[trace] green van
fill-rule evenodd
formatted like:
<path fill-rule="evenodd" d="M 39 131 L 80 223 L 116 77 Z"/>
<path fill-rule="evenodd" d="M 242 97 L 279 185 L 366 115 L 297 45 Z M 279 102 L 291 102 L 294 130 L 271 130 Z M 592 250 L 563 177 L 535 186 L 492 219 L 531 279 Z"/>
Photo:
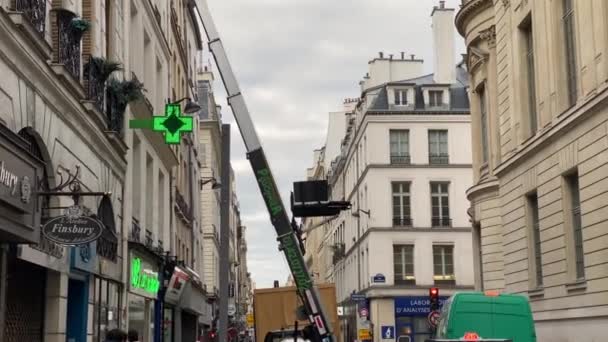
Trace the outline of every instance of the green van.
<path fill-rule="evenodd" d="M 477 292 L 454 293 L 443 305 L 437 328 L 436 339 L 461 339 L 465 336 L 478 336 L 479 340 L 503 339 L 515 342 L 536 342 L 536 337 L 534 323 L 528 299 L 524 296 L 511 294 L 500 294 L 492 292 L 481 293 Z"/>

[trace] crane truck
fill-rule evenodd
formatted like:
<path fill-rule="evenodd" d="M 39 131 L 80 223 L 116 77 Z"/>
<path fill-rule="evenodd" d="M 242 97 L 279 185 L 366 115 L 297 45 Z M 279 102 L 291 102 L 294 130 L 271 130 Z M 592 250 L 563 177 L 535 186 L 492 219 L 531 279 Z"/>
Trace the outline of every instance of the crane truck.
<path fill-rule="evenodd" d="M 313 281 L 305 263 L 300 245 L 300 240 L 290 220 L 269 165 L 249 112 L 244 98 L 232 69 L 222 42 L 208 7 L 206 0 L 196 0 L 197 8 L 208 42 L 209 49 L 213 56 L 227 94 L 227 101 L 231 108 L 247 151 L 247 157 L 251 165 L 272 223 L 277 233 L 279 248 L 284 254 L 296 285 L 298 293 L 301 298 L 310 323 L 316 333 L 312 341 L 334 342 L 334 338 L 328 316 L 321 305 L 319 292 Z"/>

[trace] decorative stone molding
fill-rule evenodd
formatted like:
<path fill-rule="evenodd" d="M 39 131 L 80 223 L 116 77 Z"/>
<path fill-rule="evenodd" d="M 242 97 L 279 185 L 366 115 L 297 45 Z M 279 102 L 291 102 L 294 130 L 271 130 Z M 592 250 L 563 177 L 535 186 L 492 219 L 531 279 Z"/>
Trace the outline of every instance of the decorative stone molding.
<path fill-rule="evenodd" d="M 503 6 L 505 9 L 509 7 L 510 5 L 510 0 L 502 0 Z"/>
<path fill-rule="evenodd" d="M 471 47 L 469 47 L 468 56 L 468 69 L 470 74 L 473 74 L 476 69 L 483 64 L 484 64 L 488 57 L 488 54 L 481 50 L 477 48 Z"/>
<path fill-rule="evenodd" d="M 473 15 L 476 14 L 485 9 L 493 6 L 493 0 L 469 0 L 466 4 L 462 6 L 460 10 L 457 14 L 455 19 L 455 23 L 458 31 L 462 36 L 465 36 L 464 28 L 464 24 L 467 19 Z"/>
<path fill-rule="evenodd" d="M 490 48 L 494 48 L 496 45 L 496 32 L 494 24 L 487 29 L 483 30 L 480 31 L 479 36 L 482 40 L 486 40 L 487 41 Z"/>

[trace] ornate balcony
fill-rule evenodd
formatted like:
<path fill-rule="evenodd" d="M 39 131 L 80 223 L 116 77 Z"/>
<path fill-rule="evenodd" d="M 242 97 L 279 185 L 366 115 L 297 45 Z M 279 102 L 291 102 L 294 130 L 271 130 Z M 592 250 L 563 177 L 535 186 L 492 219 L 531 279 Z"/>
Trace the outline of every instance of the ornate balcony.
<path fill-rule="evenodd" d="M 87 65 L 89 66 L 84 70 L 84 77 L 87 83 L 86 92 L 87 90 L 87 98 L 92 101 L 94 105 L 99 111 L 99 112 L 103 112 L 105 92 L 105 81 L 101 79 L 102 75 L 100 75 L 98 70 L 92 66 L 93 62 L 93 56 L 89 56 Z"/>
<path fill-rule="evenodd" d="M 435 227 L 451 227 L 452 223 L 451 222 L 452 220 L 448 217 L 432 217 L 432 226 Z"/>
<path fill-rule="evenodd" d="M 101 256 L 114 262 L 117 261 L 118 241 L 117 237 L 114 233 L 109 231 L 106 226 L 101 237 L 97 241 L 97 254 Z"/>
<path fill-rule="evenodd" d="M 332 258 L 333 263 L 334 265 L 338 263 L 345 255 L 345 244 L 343 243 L 337 243 L 332 246 L 332 247 L 334 251 Z"/>
<path fill-rule="evenodd" d="M 140 243 L 141 241 L 141 228 L 137 219 L 133 217 L 131 230 L 129 236 L 129 240 L 133 242 L 137 242 Z"/>
<path fill-rule="evenodd" d="M 148 248 L 152 249 L 153 248 L 154 240 L 153 232 L 147 229 L 146 228 L 145 235 L 145 244 Z"/>
<path fill-rule="evenodd" d="M 45 237 L 41 229 L 40 238 L 40 244 L 33 244 L 29 246 L 32 248 L 38 250 L 48 255 L 59 259 L 63 258 L 64 254 L 64 247 L 57 244 L 51 241 Z"/>
<path fill-rule="evenodd" d="M 80 44 L 81 34 L 77 34 L 72 27 L 72 20 L 76 18 L 76 15 L 72 12 L 65 10 L 58 10 L 56 14 L 57 40 L 57 44 L 56 48 L 57 52 L 57 62 L 63 65 L 75 80 L 79 80 L 80 76 L 80 71 L 81 55 Z"/>
<path fill-rule="evenodd" d="M 409 154 L 405 154 L 401 155 L 392 155 L 390 156 L 390 160 L 391 164 L 403 165 L 407 165 L 411 164 L 411 158 Z"/>
<path fill-rule="evenodd" d="M 178 209 L 178 215 L 179 215 L 184 219 L 188 221 L 192 221 L 192 213 L 190 208 L 188 204 L 181 193 L 176 188 L 176 193 L 175 204 Z"/>
<path fill-rule="evenodd" d="M 429 157 L 429 164 L 434 165 L 445 165 L 449 164 L 449 155 L 447 154 L 430 154 Z"/>
<path fill-rule="evenodd" d="M 46 12 L 46 0 L 15 0 L 15 11 L 23 13 L 31 24 L 35 31 L 42 35 L 43 35 L 45 30 Z"/>
<path fill-rule="evenodd" d="M 412 225 L 412 219 L 409 217 L 394 217 L 393 220 L 393 226 L 398 227 L 411 227 Z"/>

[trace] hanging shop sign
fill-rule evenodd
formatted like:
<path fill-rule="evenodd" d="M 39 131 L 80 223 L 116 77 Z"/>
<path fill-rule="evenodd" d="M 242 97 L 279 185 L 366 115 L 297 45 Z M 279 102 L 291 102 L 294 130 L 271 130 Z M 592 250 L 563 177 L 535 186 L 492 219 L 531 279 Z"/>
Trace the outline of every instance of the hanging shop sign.
<path fill-rule="evenodd" d="M 43 225 L 42 230 L 45 237 L 58 244 L 65 245 L 82 245 L 97 240 L 103 232 L 103 223 L 94 218 L 80 215 L 81 211 L 74 206 L 66 210 L 66 215 L 53 218 L 48 221 Z"/>
<path fill-rule="evenodd" d="M 174 270 L 168 285 L 165 296 L 165 301 L 170 302 L 175 304 L 178 303 L 181 296 L 184 290 L 184 288 L 190 277 L 187 273 L 176 266 Z"/>
<path fill-rule="evenodd" d="M 136 256 L 131 259 L 130 279 L 131 289 L 142 292 L 149 296 L 151 296 L 155 298 L 160 287 L 160 282 L 158 278 L 158 272 L 150 268 L 148 268 L 142 263 L 142 259 Z"/>

